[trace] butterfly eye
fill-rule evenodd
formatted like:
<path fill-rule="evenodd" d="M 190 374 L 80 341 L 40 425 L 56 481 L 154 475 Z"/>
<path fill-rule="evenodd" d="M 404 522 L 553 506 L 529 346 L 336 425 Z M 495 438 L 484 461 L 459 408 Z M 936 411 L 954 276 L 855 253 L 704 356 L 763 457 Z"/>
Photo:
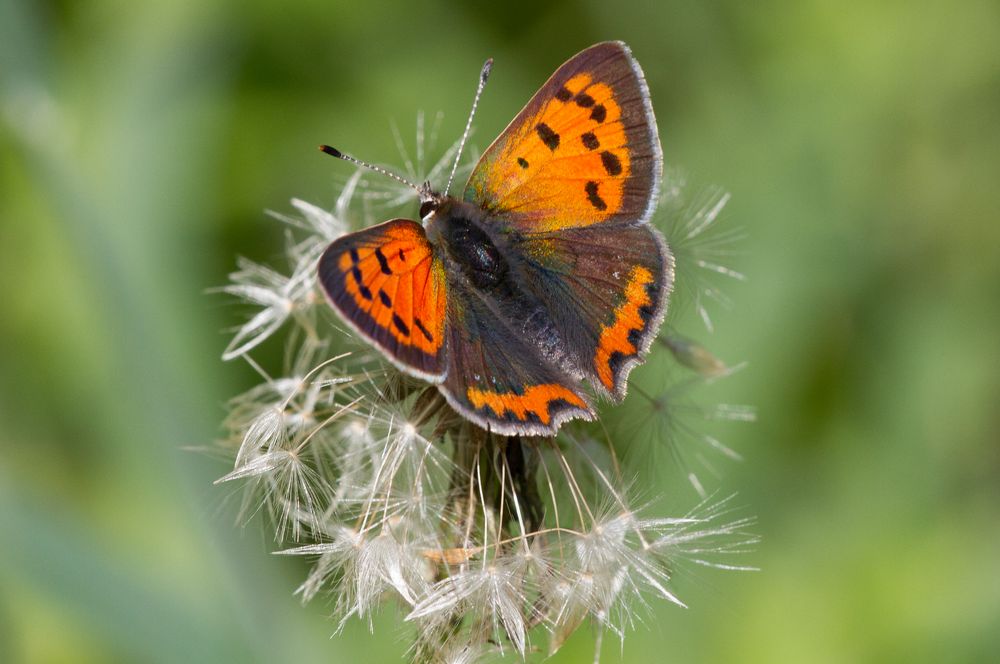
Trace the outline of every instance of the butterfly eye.
<path fill-rule="evenodd" d="M 429 200 L 423 202 L 420 207 L 419 211 L 419 215 L 421 219 L 425 218 L 429 214 L 434 211 L 438 210 L 438 203 L 433 200 Z"/>

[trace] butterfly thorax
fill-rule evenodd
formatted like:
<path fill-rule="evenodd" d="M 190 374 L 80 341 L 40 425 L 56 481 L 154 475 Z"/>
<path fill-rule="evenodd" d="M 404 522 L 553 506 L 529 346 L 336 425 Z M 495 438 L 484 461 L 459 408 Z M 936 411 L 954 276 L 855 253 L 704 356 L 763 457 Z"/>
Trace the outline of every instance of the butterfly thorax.
<path fill-rule="evenodd" d="M 429 241 L 443 253 L 447 263 L 458 268 L 476 289 L 489 291 L 504 288 L 507 284 L 510 267 L 498 245 L 501 240 L 488 230 L 483 210 L 478 206 L 451 198 L 444 198 L 435 212 L 428 218 L 426 228 Z"/>
<path fill-rule="evenodd" d="M 518 234 L 510 229 L 501 232 L 503 225 L 478 205 L 450 198 L 442 199 L 438 208 L 426 221 L 426 235 L 448 270 L 453 287 L 459 287 L 464 295 L 455 295 L 455 314 L 466 308 L 470 295 L 493 310 L 503 312 L 503 319 L 491 326 L 491 333 L 501 337 L 510 334 L 529 346 L 524 352 L 535 356 L 538 362 L 543 358 L 566 374 L 579 375 L 579 371 L 564 352 L 565 342 L 544 305 L 533 291 L 538 284 L 529 284 L 525 273 Z M 455 282 L 460 280 L 468 285 L 458 286 Z"/>

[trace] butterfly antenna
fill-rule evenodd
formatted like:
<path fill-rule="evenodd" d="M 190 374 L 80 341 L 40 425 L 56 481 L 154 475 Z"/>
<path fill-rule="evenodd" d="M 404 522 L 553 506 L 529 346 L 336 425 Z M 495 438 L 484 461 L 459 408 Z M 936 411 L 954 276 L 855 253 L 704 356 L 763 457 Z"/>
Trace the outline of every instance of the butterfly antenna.
<path fill-rule="evenodd" d="M 457 170 L 464 146 L 471 130 L 472 122 L 475 115 L 479 100 L 491 71 L 493 62 L 493 58 L 489 58 L 484 64 L 481 71 L 474 101 L 459 146 L 451 172 L 443 195 L 447 195 Z"/>
<path fill-rule="evenodd" d="M 406 186 L 415 190 L 423 200 L 429 196 L 429 184 L 419 186 L 392 172 L 384 168 L 368 163 L 346 154 L 328 145 L 320 145 L 319 150 L 327 154 L 340 159 L 368 169 L 388 177 Z"/>

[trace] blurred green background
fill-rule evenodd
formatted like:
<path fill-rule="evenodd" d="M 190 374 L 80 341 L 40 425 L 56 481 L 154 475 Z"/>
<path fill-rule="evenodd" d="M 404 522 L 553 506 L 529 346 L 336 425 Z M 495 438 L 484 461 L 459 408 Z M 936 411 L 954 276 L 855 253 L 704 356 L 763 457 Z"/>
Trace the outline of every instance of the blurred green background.
<path fill-rule="evenodd" d="M 281 227 L 261 211 L 288 211 L 291 196 L 332 207 L 336 180 L 350 170 L 315 151 L 325 141 L 374 161 L 400 164 L 389 121 L 410 140 L 417 110 L 443 111 L 442 145 L 458 137 L 482 60 L 497 59 L 473 139 L 482 149 L 563 59 L 597 40 L 626 39 L 646 70 L 669 164 L 683 169 L 694 183 L 721 185 L 734 194 L 724 221 L 749 233 L 733 266 L 751 277 L 728 288 L 736 306 L 714 310 L 718 332 L 700 335 L 694 319 L 678 323 L 727 361 L 750 360 L 750 368 L 712 390 L 714 398 L 757 406 L 759 422 L 726 429 L 725 440 L 746 456 L 744 463 L 719 463 L 718 487 L 759 516 L 760 547 L 738 562 L 763 568 L 752 575 L 706 572 L 677 581 L 689 611 L 659 603 L 623 649 L 605 644 L 607 662 L 1000 662 L 1000 202 L 1000 6 L 995 2 L 577 2 L 509 2 L 476 8 L 443 2 L 411 4 L 175 0 L 166 2 L 0 0 L 0 600 L 0 662 L 398 661 L 407 643 L 387 610 L 373 639 L 355 622 L 337 639 L 322 601 L 302 608 L 291 594 L 303 572 L 299 561 L 270 556 L 273 545 L 259 524 L 235 528 L 227 489 L 212 486 L 225 464 L 181 449 L 219 436 L 224 401 L 255 380 L 243 363 L 222 364 L 223 329 L 242 320 L 240 311 L 203 290 L 223 283 L 238 254 L 278 262 L 282 247 Z M 553 662 L 588 661 L 593 636 L 584 628 Z M 684 468 L 663 475 L 683 484 Z"/>

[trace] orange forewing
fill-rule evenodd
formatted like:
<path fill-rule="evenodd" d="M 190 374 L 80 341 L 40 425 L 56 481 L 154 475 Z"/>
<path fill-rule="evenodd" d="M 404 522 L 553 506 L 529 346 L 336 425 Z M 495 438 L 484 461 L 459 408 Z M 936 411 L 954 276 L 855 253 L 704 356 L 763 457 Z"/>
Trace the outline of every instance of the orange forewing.
<path fill-rule="evenodd" d="M 443 265 L 435 256 L 421 225 L 414 221 L 397 219 L 340 238 L 332 243 L 320 260 L 320 281 L 330 301 L 346 321 L 388 355 L 397 365 L 429 380 L 441 380 L 445 370 L 445 336 L 447 296 Z"/>
<path fill-rule="evenodd" d="M 508 220 L 520 230 L 544 232 L 591 225 L 608 221 L 645 221 L 651 212 L 662 167 L 662 160 L 657 131 L 641 71 L 624 44 L 609 42 L 590 47 L 567 62 L 550 78 L 480 160 L 467 185 L 465 198 Z"/>

